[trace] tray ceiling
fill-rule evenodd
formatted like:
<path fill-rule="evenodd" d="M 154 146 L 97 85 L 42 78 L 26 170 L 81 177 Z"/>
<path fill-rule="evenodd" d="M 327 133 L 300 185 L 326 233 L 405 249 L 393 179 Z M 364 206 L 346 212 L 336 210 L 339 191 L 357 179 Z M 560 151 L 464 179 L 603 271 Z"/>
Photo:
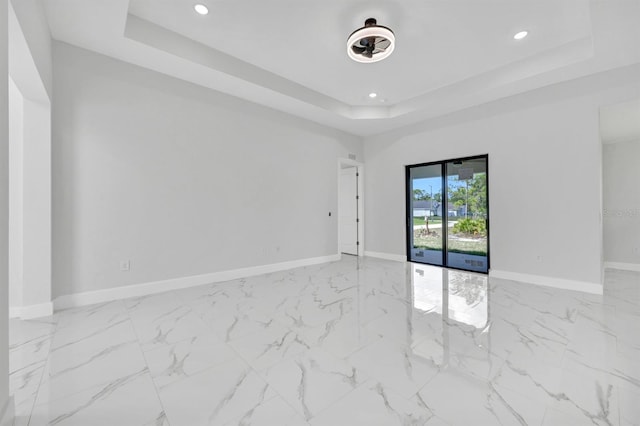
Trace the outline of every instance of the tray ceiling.
<path fill-rule="evenodd" d="M 640 62 L 640 2 L 634 0 L 590 1 L 581 0 L 493 1 L 304 1 L 203 1 L 211 12 L 205 16 L 195 14 L 192 3 L 179 0 L 45 0 L 53 38 L 299 116 L 358 135 L 371 135 L 554 83 Z M 388 59 L 372 64 L 357 63 L 346 57 L 347 36 L 369 17 L 377 18 L 379 24 L 390 27 L 396 35 L 396 49 Z M 530 31 L 524 40 L 514 40 L 513 35 L 521 30 Z M 374 100 L 367 95 L 372 92 L 379 94 Z"/>

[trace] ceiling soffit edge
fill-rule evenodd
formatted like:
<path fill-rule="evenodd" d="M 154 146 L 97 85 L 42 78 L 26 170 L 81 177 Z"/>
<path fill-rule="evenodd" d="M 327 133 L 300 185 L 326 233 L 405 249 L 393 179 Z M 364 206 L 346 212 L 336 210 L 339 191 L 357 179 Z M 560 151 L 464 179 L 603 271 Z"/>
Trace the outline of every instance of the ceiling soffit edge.
<path fill-rule="evenodd" d="M 446 86 L 435 89 L 394 105 L 382 106 L 352 106 L 232 56 L 133 15 L 127 14 L 124 35 L 129 39 L 161 51 L 189 62 L 195 63 L 237 79 L 272 91 L 282 95 L 352 120 L 374 120 L 395 118 L 421 110 L 429 110 L 435 108 L 442 112 L 444 107 L 445 112 L 457 108 L 470 106 L 489 100 L 483 100 L 483 96 L 474 101 L 470 95 L 479 95 L 499 92 L 501 87 L 510 87 L 515 83 L 593 57 L 593 44 L 590 37 L 585 37 L 545 51 L 535 55 Z"/>

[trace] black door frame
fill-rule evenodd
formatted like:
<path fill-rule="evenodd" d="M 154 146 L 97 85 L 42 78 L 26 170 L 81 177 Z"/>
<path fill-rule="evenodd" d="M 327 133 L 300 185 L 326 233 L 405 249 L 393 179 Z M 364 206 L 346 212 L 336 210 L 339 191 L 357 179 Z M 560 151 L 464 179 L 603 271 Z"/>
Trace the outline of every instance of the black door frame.
<path fill-rule="evenodd" d="M 408 165 L 405 166 L 405 197 L 406 201 L 405 205 L 406 231 L 406 257 L 408 262 L 424 264 L 477 273 L 488 274 L 490 269 L 490 205 L 489 196 L 490 192 L 489 171 L 489 158 L 488 154 L 478 155 L 437 161 Z M 453 267 L 448 266 L 447 258 L 448 250 L 447 244 L 448 236 L 448 213 L 448 196 L 448 192 L 446 170 L 446 164 L 451 162 L 475 160 L 482 159 L 486 160 L 487 222 L 487 272 L 482 272 Z M 414 168 L 435 165 L 441 165 L 441 170 L 443 207 L 442 224 L 443 233 L 442 252 L 442 265 L 419 261 L 411 259 L 411 238 L 413 231 L 413 211 L 411 210 L 410 177 L 410 170 Z"/>

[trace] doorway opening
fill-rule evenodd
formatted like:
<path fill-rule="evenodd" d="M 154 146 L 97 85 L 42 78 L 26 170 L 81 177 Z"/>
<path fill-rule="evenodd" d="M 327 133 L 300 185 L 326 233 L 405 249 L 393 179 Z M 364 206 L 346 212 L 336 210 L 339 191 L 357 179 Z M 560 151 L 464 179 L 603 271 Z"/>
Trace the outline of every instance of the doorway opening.
<path fill-rule="evenodd" d="M 640 234 L 640 197 L 637 185 L 640 174 L 638 163 L 640 156 L 640 98 L 634 98 L 623 102 L 600 107 L 600 132 L 602 147 L 602 206 L 603 212 L 602 257 L 604 261 L 604 269 L 616 269 L 640 272 L 640 242 L 638 238 Z"/>
<path fill-rule="evenodd" d="M 363 179 L 363 165 L 353 160 L 340 159 L 338 170 L 338 253 L 359 256 L 363 256 L 364 252 L 364 233 L 362 185 Z"/>

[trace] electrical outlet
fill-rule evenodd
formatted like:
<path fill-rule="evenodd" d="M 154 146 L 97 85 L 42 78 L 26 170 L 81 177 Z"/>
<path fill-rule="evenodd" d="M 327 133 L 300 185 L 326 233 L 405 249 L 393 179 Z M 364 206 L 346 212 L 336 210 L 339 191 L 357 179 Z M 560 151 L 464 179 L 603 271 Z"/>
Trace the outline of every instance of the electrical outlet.
<path fill-rule="evenodd" d="M 536 261 L 540 263 L 544 262 L 543 261 L 543 256 L 541 255 L 537 255 L 536 257 Z"/>
<path fill-rule="evenodd" d="M 120 271 L 129 271 L 130 269 L 130 261 L 128 260 L 121 260 L 120 263 Z"/>

